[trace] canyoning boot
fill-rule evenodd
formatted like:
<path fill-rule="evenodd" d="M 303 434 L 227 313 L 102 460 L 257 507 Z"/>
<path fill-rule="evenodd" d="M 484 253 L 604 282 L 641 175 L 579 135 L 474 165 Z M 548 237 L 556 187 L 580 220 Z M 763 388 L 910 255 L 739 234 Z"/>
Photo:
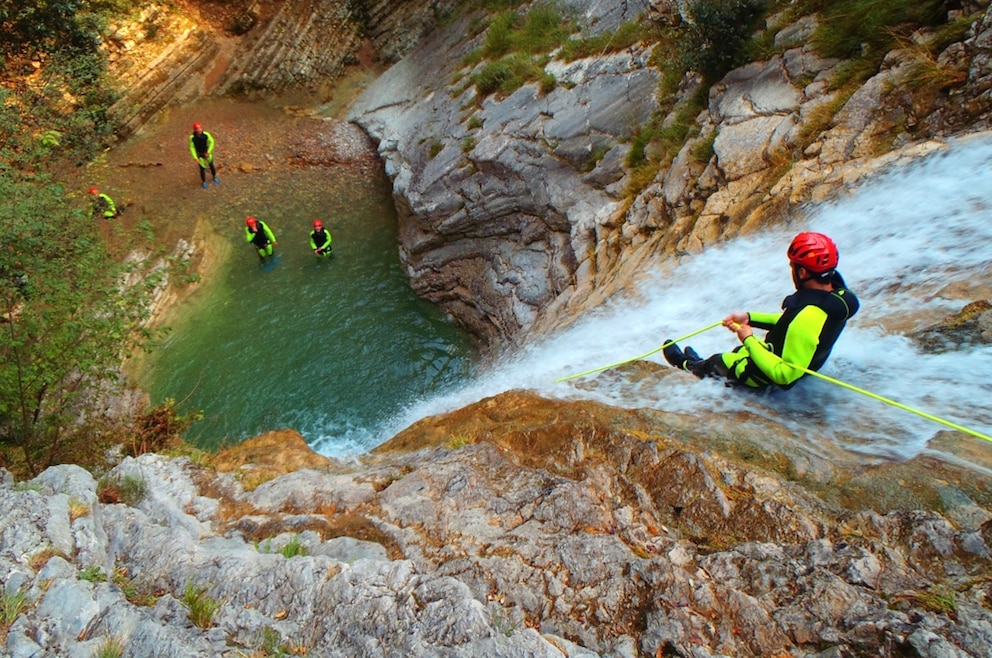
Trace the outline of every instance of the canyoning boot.
<path fill-rule="evenodd" d="M 203 189 L 208 189 L 209 185 L 205 180 L 202 184 Z"/>
<path fill-rule="evenodd" d="M 215 185 L 219 185 L 220 183 L 220 182 L 219 178 L 215 177 L 214 176 L 213 181 Z"/>
<path fill-rule="evenodd" d="M 694 366 L 703 360 L 693 348 L 688 347 L 683 350 L 673 343 L 663 349 L 663 354 L 667 362 L 674 367 L 692 372 Z"/>
<path fill-rule="evenodd" d="M 692 371 L 696 365 L 703 361 L 703 360 L 693 348 L 688 346 L 684 349 L 683 353 L 685 360 L 684 369 Z"/>
<path fill-rule="evenodd" d="M 663 355 L 666 361 L 672 366 L 681 369 L 686 369 L 686 358 L 684 352 L 680 349 L 678 345 L 666 339 L 665 343 L 672 343 L 663 348 Z"/>

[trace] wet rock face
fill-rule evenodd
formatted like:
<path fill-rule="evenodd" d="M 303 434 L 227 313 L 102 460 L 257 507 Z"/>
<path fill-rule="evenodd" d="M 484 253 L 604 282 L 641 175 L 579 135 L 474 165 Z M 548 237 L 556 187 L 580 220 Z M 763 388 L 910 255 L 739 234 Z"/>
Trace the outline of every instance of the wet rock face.
<path fill-rule="evenodd" d="M 634 129 L 645 122 L 657 107 L 654 97 L 661 74 L 647 65 L 649 51 L 636 49 L 567 64 L 548 65 L 558 84 L 548 91 L 529 83 L 507 96 L 479 97 L 460 64 L 467 52 L 480 45 L 481 36 L 467 41 L 463 35 L 471 33 L 471 17 L 464 17 L 444 31 L 431 34 L 417 49 L 380 77 L 353 106 L 349 116 L 375 138 L 394 184 L 394 195 L 400 216 L 401 257 L 417 293 L 442 305 L 488 345 L 498 346 L 532 323 L 540 311 L 572 283 L 576 271 L 585 260 L 597 226 L 616 210 L 617 200 L 610 191 L 623 175 L 621 165 Z M 583 15 L 591 25 L 621 20 L 615 3 L 577 3 L 605 13 Z M 625 16 L 632 21 L 640 9 L 632 5 Z"/>
<path fill-rule="evenodd" d="M 992 300 L 979 300 L 968 304 L 956 315 L 945 318 L 942 322 L 909 335 L 926 350 L 936 352 L 960 349 L 975 345 L 992 344 Z"/>
<path fill-rule="evenodd" d="M 625 160 L 631 132 L 654 112 L 659 73 L 639 48 L 565 64 L 553 61 L 545 69 L 559 82 L 551 92 L 529 84 L 506 97 L 477 98 L 461 67 L 462 56 L 478 43 L 463 39 L 469 27 L 460 21 L 437 32 L 394 66 L 353 107 L 351 117 L 379 141 L 402 216 L 401 255 L 417 292 L 442 305 L 487 344 L 499 346 L 525 330 L 546 331 L 566 306 L 572 315 L 592 307 L 627 284 L 645 258 L 659 253 L 694 252 L 733 236 L 759 229 L 807 203 L 825 200 L 900 158 L 915 158 L 937 147 L 929 140 L 988 125 L 992 112 L 987 93 L 992 22 L 982 17 L 965 42 L 949 46 L 939 57 L 940 66 L 965 81 L 952 94 L 915 95 L 906 91 L 905 77 L 912 72 L 912 58 L 899 50 L 888 57 L 880 71 L 849 97 L 828 83 L 840 62 L 819 57 L 809 42 L 817 23 L 812 15 L 787 24 L 785 14 L 767 20 L 780 54 L 733 71 L 711 88 L 707 107 L 696 119 L 699 132 L 639 195 L 624 200 Z M 664 25 L 684 19 L 685 2 L 622 3 L 575 2 L 587 30 L 641 14 Z M 668 123 L 675 120 L 680 104 L 698 89 L 699 80 L 686 79 Z"/>
<path fill-rule="evenodd" d="M 320 656 L 390 655 L 523 656 L 732 655 L 877 655 L 886 651 L 935 655 L 988 655 L 992 648 L 989 571 L 992 521 L 955 527 L 933 512 L 836 511 L 776 475 L 714 455 L 702 434 L 686 435 L 681 419 L 584 403 L 560 403 L 513 391 L 413 426 L 359 462 L 335 463 L 311 454 L 293 433 L 271 433 L 217 458 L 231 474 L 154 454 L 125 460 L 108 476 L 142 482 L 144 495 L 117 504 L 103 502 L 98 481 L 77 466 L 58 466 L 19 486 L 0 470 L 0 581 L 6 593 L 24 595 L 26 602 L 0 640 L 8 655 L 90 655 L 110 638 L 123 643 L 134 655 L 236 655 L 274 646 Z M 207 620 L 194 625 L 193 607 L 207 599 L 218 606 Z"/>
<path fill-rule="evenodd" d="M 458 3 L 446 2 L 384 0 L 372 3 L 323 2 L 312 0 L 281 0 L 271 3 L 249 1 L 216 5 L 209 3 L 184 5 L 181 10 L 171 6 L 153 6 L 134 22 L 113 26 L 105 36 L 105 48 L 111 63 L 110 70 L 125 91 L 111 111 L 121 123 L 117 136 L 124 138 L 138 130 L 164 108 L 211 95 L 254 93 L 269 94 L 329 85 L 341 75 L 347 65 L 355 63 L 367 37 L 381 61 L 395 62 Z"/>

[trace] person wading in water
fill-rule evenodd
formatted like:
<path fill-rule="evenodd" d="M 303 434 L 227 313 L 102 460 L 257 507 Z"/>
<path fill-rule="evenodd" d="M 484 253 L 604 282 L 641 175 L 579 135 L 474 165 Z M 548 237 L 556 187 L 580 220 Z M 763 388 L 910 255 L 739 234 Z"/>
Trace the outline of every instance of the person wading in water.
<path fill-rule="evenodd" d="M 254 217 L 249 216 L 246 220 L 246 230 L 245 228 L 246 242 L 250 243 L 257 249 L 260 259 L 264 259 L 273 254 L 273 250 L 277 243 L 276 238 L 268 225 Z"/>

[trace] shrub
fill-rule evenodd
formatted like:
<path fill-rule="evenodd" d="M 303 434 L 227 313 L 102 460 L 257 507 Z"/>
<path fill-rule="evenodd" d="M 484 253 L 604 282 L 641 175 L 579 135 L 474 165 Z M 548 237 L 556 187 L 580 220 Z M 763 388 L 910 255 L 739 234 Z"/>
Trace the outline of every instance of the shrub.
<path fill-rule="evenodd" d="M 298 535 L 294 535 L 279 551 L 284 557 L 289 558 L 300 556 L 306 556 L 308 552 L 305 546 L 300 541 Z"/>
<path fill-rule="evenodd" d="M 154 605 L 157 599 L 156 595 L 151 593 L 145 588 L 139 587 L 137 583 L 129 576 L 126 567 L 121 566 L 115 569 L 113 576 L 113 583 L 120 589 L 126 600 L 134 605 L 149 607 Z"/>
<path fill-rule="evenodd" d="M 121 658 L 124 654 L 125 647 L 123 642 L 119 638 L 112 636 L 107 636 L 97 648 L 93 658 Z"/>
<path fill-rule="evenodd" d="M 51 156 L 52 147 L 31 140 L 17 102 L 0 90 L 0 159 L 15 166 L 0 168 L 0 276 L 0 316 L 4 317 L 4 338 L 0 343 L 0 459 L 19 474 L 35 475 L 54 463 L 82 463 L 103 459 L 105 418 L 87 412 L 96 400 L 111 396 L 124 385 L 119 375 L 120 362 L 131 350 L 144 345 L 150 335 L 143 325 L 158 276 L 137 277 L 140 283 L 126 286 L 122 284 L 131 273 L 137 274 L 142 265 L 117 261 L 99 233 L 97 224 L 71 205 L 65 189 L 38 170 Z"/>
<path fill-rule="evenodd" d="M 538 81 L 544 94 L 556 86 L 555 78 L 543 71 L 549 54 L 567 42 L 570 34 L 575 31 L 574 22 L 565 19 L 554 5 L 544 4 L 533 7 L 526 15 L 521 16 L 514 11 L 505 11 L 494 17 L 489 26 L 483 47 L 476 53 L 470 53 L 463 62 L 467 63 L 486 60 L 481 70 L 470 76 L 480 96 L 484 97 L 497 92 L 509 94 L 528 82 Z"/>
<path fill-rule="evenodd" d="M 679 45 L 684 69 L 700 72 L 709 82 L 714 82 L 733 67 L 742 63 L 745 44 L 753 32 L 757 19 L 761 16 L 762 0 L 692 0 L 689 4 L 689 11 L 694 20 L 693 24 L 684 24 L 680 30 Z"/>
<path fill-rule="evenodd" d="M 19 615 L 23 613 L 29 606 L 29 602 L 26 590 L 19 589 L 16 592 L 8 594 L 5 590 L 0 593 L 0 630 L 5 632 Z"/>
<path fill-rule="evenodd" d="M 133 506 L 142 501 L 147 493 L 147 485 L 143 479 L 129 475 L 124 476 L 114 475 L 101 478 L 98 483 L 97 494 L 100 501 L 106 504 L 117 504 L 121 503 Z"/>
<path fill-rule="evenodd" d="M 562 44 L 562 49 L 556 58 L 566 61 L 570 61 L 595 56 L 601 56 L 607 53 L 622 51 L 642 41 L 657 41 L 661 36 L 655 27 L 647 23 L 628 22 L 621 25 L 617 30 L 604 32 L 592 37 L 569 39 Z"/>
<path fill-rule="evenodd" d="M 107 581 L 107 577 L 102 568 L 97 565 L 92 565 L 80 571 L 78 578 L 82 580 L 94 583 L 101 583 Z"/>

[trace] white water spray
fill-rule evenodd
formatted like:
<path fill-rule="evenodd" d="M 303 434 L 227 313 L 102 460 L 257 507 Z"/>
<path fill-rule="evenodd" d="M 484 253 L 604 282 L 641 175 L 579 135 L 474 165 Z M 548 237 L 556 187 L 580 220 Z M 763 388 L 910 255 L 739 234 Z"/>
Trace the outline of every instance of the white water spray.
<path fill-rule="evenodd" d="M 755 395 L 726 388 L 719 382 L 680 374 L 624 385 L 597 373 L 607 384 L 587 388 L 574 379 L 556 384 L 556 379 L 642 354 L 660 346 L 664 340 L 689 333 L 738 310 L 775 311 L 793 289 L 785 251 L 794 233 L 806 229 L 830 234 L 840 249 L 840 271 L 863 305 L 843 333 L 822 373 L 984 434 L 992 436 L 992 346 L 935 354 L 923 354 L 904 334 L 933 324 L 959 310 L 982 285 L 987 292 L 992 279 L 992 137 L 955 141 L 944 151 L 875 178 L 846 199 L 814 209 L 787 227 L 728 242 L 649 274 L 636 299 L 617 299 L 564 332 L 521 347 L 492 370 L 452 393 L 419 403 L 391 423 L 387 431 L 394 432 L 423 417 L 449 411 L 509 389 L 531 389 L 549 397 L 596 400 L 629 408 L 651 407 L 670 412 L 746 411 L 777 420 L 800 437 L 813 434 L 860 453 L 908 458 L 918 454 L 944 426 L 810 376 L 789 391 Z M 702 356 L 736 347 L 737 337 L 720 327 L 688 341 Z M 650 358 L 663 364 L 660 352 Z"/>

